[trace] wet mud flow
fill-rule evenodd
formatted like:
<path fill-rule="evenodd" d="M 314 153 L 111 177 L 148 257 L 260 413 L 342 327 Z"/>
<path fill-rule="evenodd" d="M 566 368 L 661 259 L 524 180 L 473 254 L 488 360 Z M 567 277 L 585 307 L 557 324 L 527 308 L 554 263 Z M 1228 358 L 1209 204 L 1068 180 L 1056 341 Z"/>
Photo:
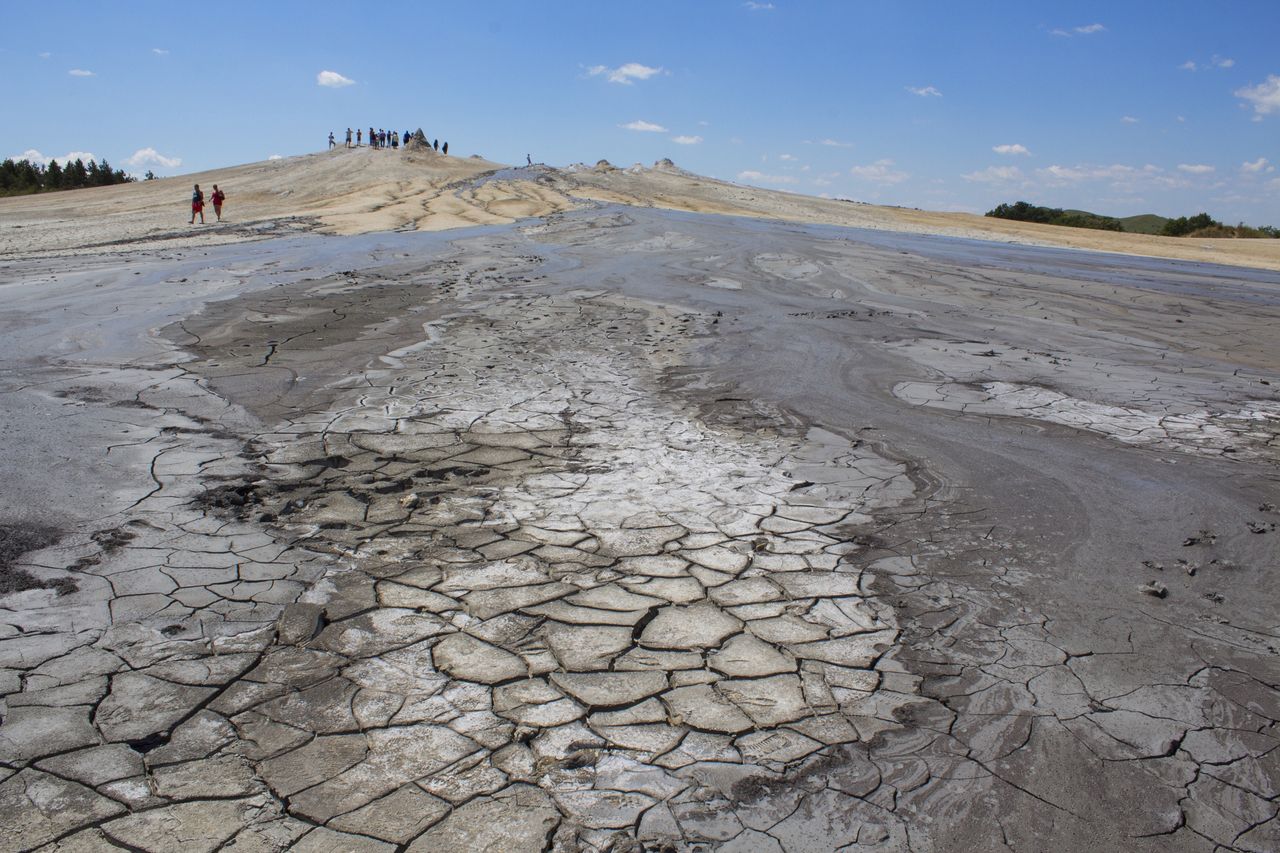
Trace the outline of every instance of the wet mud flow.
<path fill-rule="evenodd" d="M 1279 619 L 1280 283 L 1275 274 L 598 205 L 508 227 L 438 235 L 314 236 L 137 258 L 15 263 L 0 273 L 15 308 L 0 393 L 6 435 L 28 449 L 26 462 L 0 465 L 9 489 L 0 529 L 0 807 L 9 826 L 0 849 L 274 850 L 1275 850 L 1280 843 Z"/>

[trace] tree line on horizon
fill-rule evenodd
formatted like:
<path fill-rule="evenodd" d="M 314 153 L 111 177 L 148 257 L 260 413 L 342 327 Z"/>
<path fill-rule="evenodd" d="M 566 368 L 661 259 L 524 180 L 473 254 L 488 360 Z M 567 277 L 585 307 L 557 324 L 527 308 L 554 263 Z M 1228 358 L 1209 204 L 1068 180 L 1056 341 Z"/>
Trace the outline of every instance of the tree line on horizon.
<path fill-rule="evenodd" d="M 46 166 L 25 159 L 16 161 L 11 158 L 0 162 L 0 196 L 22 195 L 50 191 L 102 186 L 133 182 L 135 178 L 118 169 L 113 169 L 105 158 L 100 161 L 89 160 L 87 166 L 80 157 L 64 166 L 52 159 Z"/>
<path fill-rule="evenodd" d="M 984 216 L 1026 222 L 1131 233 L 1142 233 L 1176 237 L 1240 238 L 1280 238 L 1280 229 L 1273 226 L 1250 227 L 1242 222 L 1233 227 L 1213 219 L 1206 211 L 1190 217 L 1167 218 L 1151 216 L 1131 217 L 1127 220 L 1076 210 L 1066 210 L 1033 205 L 1025 201 L 1019 201 L 1012 204 L 1004 203 L 987 212 Z M 1146 228 L 1126 227 L 1126 223 L 1135 220 L 1148 220 Z M 1150 220 L 1155 220 L 1158 228 L 1150 228 Z"/>

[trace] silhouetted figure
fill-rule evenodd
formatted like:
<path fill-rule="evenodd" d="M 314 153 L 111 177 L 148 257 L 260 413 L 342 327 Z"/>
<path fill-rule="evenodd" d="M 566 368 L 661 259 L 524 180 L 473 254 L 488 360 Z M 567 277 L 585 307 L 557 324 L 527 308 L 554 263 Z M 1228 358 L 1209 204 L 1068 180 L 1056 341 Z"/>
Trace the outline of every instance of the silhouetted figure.
<path fill-rule="evenodd" d="M 389 134 L 391 146 L 392 149 L 395 150 L 399 148 L 399 135 L 392 130 Z"/>
<path fill-rule="evenodd" d="M 352 129 L 349 127 L 346 132 L 345 143 L 346 148 L 352 148 Z"/>
<path fill-rule="evenodd" d="M 204 196 L 198 184 L 195 183 L 191 200 L 191 206 L 192 212 L 190 224 L 194 224 L 197 214 L 199 215 L 201 223 L 204 224 L 203 210 L 204 204 Z"/>
<path fill-rule="evenodd" d="M 443 143 L 441 153 L 447 156 L 448 152 L 448 145 L 447 141 Z"/>
<path fill-rule="evenodd" d="M 403 144 L 407 145 L 411 137 L 410 131 L 406 130 L 403 134 L 403 138 L 402 140 Z"/>
<path fill-rule="evenodd" d="M 329 149 L 336 147 L 335 137 L 333 133 L 334 132 L 330 132 L 328 138 Z"/>
<path fill-rule="evenodd" d="M 438 139 L 434 139 L 432 144 L 433 148 L 435 151 L 439 151 L 439 143 Z"/>
<path fill-rule="evenodd" d="M 531 156 L 528 154 L 526 154 L 527 167 L 532 165 L 531 160 Z"/>
<path fill-rule="evenodd" d="M 358 129 L 356 131 L 356 143 L 357 147 L 360 147 L 362 140 L 362 130 Z"/>

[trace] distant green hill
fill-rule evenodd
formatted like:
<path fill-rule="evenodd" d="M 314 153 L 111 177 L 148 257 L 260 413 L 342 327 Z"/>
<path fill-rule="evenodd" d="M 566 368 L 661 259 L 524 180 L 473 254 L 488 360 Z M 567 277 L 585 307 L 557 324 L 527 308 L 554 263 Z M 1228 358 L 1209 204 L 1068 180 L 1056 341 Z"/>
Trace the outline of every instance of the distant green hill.
<path fill-rule="evenodd" d="M 1148 234 L 1159 234 L 1170 219 L 1154 214 L 1144 214 L 1119 218 L 1126 232 Z"/>

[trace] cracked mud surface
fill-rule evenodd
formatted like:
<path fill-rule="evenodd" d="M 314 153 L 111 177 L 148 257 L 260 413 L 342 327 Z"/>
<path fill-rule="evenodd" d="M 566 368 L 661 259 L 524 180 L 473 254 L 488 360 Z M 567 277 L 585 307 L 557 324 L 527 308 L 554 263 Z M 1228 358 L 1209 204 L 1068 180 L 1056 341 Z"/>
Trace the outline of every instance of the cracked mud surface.
<path fill-rule="evenodd" d="M 33 584 L 0 597 L 0 849 L 387 850 L 1275 850 L 1280 843 L 1280 595 L 1276 592 L 1280 298 L 1275 275 L 610 207 L 462 234 L 313 237 L 133 257 L 11 263 L 0 277 L 12 299 L 2 380 L 6 530 L 60 529 L 62 539 L 33 539 L 10 560 Z"/>

